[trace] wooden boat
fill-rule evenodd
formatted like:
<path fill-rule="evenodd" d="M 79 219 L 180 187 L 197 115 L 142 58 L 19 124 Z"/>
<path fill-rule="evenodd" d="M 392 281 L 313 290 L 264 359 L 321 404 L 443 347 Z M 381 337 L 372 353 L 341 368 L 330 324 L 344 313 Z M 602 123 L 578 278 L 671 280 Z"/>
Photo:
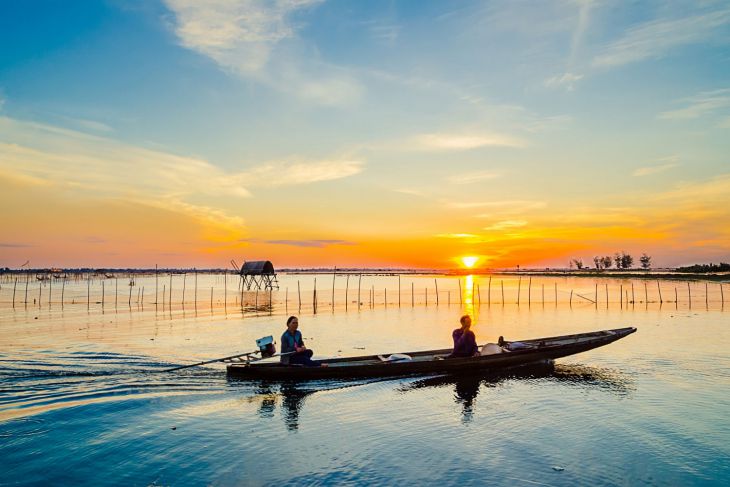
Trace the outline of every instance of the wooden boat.
<path fill-rule="evenodd" d="M 378 355 L 327 359 L 319 361 L 328 367 L 307 367 L 295 365 L 288 365 L 272 361 L 233 363 L 227 364 L 227 371 L 230 376 L 251 379 L 294 380 L 368 378 L 447 373 L 469 373 L 488 370 L 495 370 L 547 361 L 575 354 L 603 346 L 620 339 L 636 331 L 634 327 L 622 328 L 570 335 L 506 342 L 504 348 L 513 350 L 475 357 L 461 358 L 446 358 L 452 349 L 406 352 L 407 359 L 397 358 L 404 354 L 393 354 L 389 357 Z"/>

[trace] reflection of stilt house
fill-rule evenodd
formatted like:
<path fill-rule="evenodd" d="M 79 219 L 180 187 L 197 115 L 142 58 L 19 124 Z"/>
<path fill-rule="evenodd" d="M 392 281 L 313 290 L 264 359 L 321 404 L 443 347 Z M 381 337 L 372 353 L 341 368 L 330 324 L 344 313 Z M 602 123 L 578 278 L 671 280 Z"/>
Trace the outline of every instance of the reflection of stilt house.
<path fill-rule="evenodd" d="M 273 265 L 270 261 L 250 261 L 244 263 L 240 271 L 240 275 L 242 279 L 242 284 L 247 291 L 253 287 L 258 290 L 266 290 L 279 289 L 279 287 Z"/>

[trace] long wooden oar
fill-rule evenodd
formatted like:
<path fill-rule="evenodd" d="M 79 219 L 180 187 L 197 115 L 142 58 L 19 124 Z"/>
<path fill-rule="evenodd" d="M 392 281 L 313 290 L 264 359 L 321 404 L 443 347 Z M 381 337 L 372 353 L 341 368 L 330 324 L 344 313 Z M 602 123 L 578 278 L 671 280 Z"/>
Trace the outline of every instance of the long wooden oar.
<path fill-rule="evenodd" d="M 164 370 L 161 372 L 170 372 L 179 370 L 208 364 L 228 360 L 245 356 L 253 355 L 261 352 L 257 349 L 256 351 L 244 353 L 226 357 L 210 360 L 188 365 L 180 366 L 169 369 Z"/>
<path fill-rule="evenodd" d="M 179 370 L 208 364 L 217 362 L 221 362 L 232 359 L 246 356 L 250 356 L 261 352 L 257 349 L 256 351 L 225 357 L 220 358 L 188 365 L 180 366 L 164 370 L 160 372 L 170 372 Z M 257 361 L 262 360 L 265 358 L 270 358 L 289 355 L 296 352 L 288 352 L 286 353 L 281 353 L 272 355 L 268 357 L 262 357 L 252 361 Z"/>

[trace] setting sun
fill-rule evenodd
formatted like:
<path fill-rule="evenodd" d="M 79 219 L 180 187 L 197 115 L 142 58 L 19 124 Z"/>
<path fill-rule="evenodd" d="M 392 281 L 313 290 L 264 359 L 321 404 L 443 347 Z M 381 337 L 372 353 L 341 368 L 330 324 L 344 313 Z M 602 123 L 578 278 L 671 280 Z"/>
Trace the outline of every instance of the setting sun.
<path fill-rule="evenodd" d="M 463 264 L 466 268 L 472 268 L 476 264 L 479 259 L 478 257 L 472 256 L 465 256 L 461 258 L 461 260 Z"/>

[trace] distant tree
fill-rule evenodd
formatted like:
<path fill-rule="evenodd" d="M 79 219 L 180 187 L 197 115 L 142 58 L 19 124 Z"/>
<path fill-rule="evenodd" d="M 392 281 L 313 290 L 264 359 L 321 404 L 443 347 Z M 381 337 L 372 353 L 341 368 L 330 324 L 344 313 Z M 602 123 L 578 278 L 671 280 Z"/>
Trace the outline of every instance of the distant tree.
<path fill-rule="evenodd" d="M 690 273 L 699 272 L 726 272 L 730 271 L 730 264 L 726 263 L 721 263 L 717 265 L 710 263 L 709 265 L 705 264 L 698 264 L 690 266 L 682 267 L 678 267 L 675 271 L 682 272 L 686 272 Z"/>
<path fill-rule="evenodd" d="M 617 269 L 621 269 L 622 267 L 622 256 L 620 253 L 616 252 L 614 255 L 613 259 L 615 263 L 615 265 Z"/>
<path fill-rule="evenodd" d="M 572 262 L 578 270 L 582 270 L 584 268 L 584 264 L 581 258 L 578 259 L 573 259 Z"/>
<path fill-rule="evenodd" d="M 621 267 L 624 269 L 629 269 L 633 267 L 634 260 L 632 256 L 631 255 L 624 252 L 622 252 L 621 259 Z"/>
<path fill-rule="evenodd" d="M 651 266 L 651 256 L 650 256 L 645 253 L 644 252 L 640 258 L 641 266 L 644 269 L 648 270 Z"/>
<path fill-rule="evenodd" d="M 601 257 L 595 256 L 594 255 L 593 262 L 594 260 L 594 265 L 597 270 L 601 270 L 603 267 L 603 261 Z"/>
<path fill-rule="evenodd" d="M 608 269 L 611 268 L 612 264 L 612 260 L 611 256 L 606 256 L 602 258 L 602 264 L 604 269 Z"/>

